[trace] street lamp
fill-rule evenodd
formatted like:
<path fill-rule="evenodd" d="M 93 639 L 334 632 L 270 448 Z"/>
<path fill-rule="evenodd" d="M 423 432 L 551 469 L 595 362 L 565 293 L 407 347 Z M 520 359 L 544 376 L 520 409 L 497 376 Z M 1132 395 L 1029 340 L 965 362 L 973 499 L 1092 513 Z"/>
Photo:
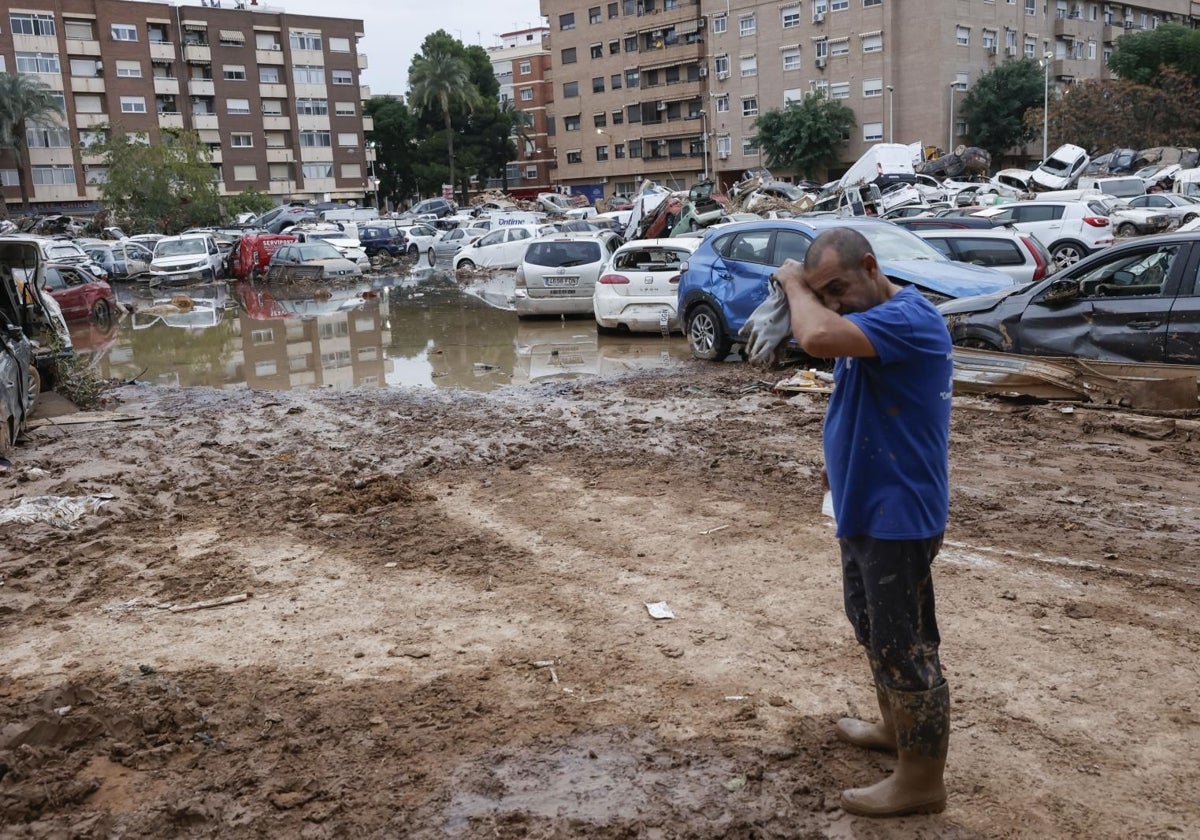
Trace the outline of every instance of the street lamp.
<path fill-rule="evenodd" d="M 955 128 L 954 123 L 954 97 L 953 95 L 958 82 L 952 82 L 949 86 L 949 112 L 950 116 L 949 123 L 949 138 L 948 147 L 946 151 L 947 155 L 953 153 L 954 147 Z"/>
<path fill-rule="evenodd" d="M 1042 64 L 1044 71 L 1044 97 L 1043 120 L 1043 149 L 1042 162 L 1044 163 L 1048 156 L 1048 99 L 1050 62 L 1054 54 L 1048 51 L 1044 53 Z"/>
<path fill-rule="evenodd" d="M 894 143 L 894 87 L 889 84 L 886 88 L 888 95 L 888 124 L 889 128 L 888 137 L 888 143 Z"/>
<path fill-rule="evenodd" d="M 702 108 L 699 113 L 702 123 L 702 150 L 703 170 L 702 181 L 707 181 L 709 177 L 708 137 L 707 120 L 706 111 Z"/>

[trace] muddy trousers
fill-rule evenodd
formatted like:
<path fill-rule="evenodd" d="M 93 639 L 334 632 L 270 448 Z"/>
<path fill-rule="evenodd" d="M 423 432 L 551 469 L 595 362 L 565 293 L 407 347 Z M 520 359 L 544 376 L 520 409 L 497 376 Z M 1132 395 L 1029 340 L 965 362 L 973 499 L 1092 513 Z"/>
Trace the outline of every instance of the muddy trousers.
<path fill-rule="evenodd" d="M 931 565 L 942 544 L 942 535 L 919 540 L 882 540 L 864 536 L 840 539 L 845 610 L 857 640 L 866 651 L 878 687 L 904 692 L 923 692 L 939 687 L 943 682 L 938 652 L 940 641 L 936 620 Z"/>

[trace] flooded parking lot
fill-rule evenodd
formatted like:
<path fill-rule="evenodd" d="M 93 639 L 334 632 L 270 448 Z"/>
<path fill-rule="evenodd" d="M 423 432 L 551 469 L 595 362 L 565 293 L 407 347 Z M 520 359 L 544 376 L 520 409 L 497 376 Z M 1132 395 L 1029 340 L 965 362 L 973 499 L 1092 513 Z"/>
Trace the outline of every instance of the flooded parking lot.
<path fill-rule="evenodd" d="M 612 374 L 634 369 L 667 367 L 688 357 L 687 343 L 678 335 L 599 336 L 590 318 L 519 320 L 511 307 L 512 272 L 479 277 L 462 287 L 451 274 L 426 269 L 403 275 L 376 276 L 354 286 L 297 290 L 250 283 L 219 283 L 154 293 L 140 284 L 113 284 L 118 298 L 136 310 L 106 330 L 89 323 L 74 325 L 72 333 L 77 351 L 92 358 L 102 377 L 169 385 L 273 390 L 405 386 L 490 390 L 511 384 Z M 188 296 L 182 311 L 168 302 L 178 294 Z"/>

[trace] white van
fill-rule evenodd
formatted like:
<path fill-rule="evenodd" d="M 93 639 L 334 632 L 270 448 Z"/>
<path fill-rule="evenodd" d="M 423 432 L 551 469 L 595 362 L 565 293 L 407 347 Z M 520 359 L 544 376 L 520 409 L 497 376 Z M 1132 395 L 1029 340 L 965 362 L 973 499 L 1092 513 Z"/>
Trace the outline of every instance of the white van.
<path fill-rule="evenodd" d="M 1080 178 L 1077 185 L 1080 190 L 1101 192 L 1114 197 L 1127 199 L 1146 194 L 1145 182 L 1141 178 L 1134 176 L 1125 177 L 1097 177 Z"/>
<path fill-rule="evenodd" d="M 1191 197 L 1200 198 L 1200 168 L 1193 168 L 1178 171 L 1175 176 L 1173 191 L 1180 194 Z"/>
<path fill-rule="evenodd" d="M 837 186 L 844 187 L 873 183 L 880 175 L 901 174 L 913 175 L 912 153 L 908 145 L 893 143 L 878 143 L 867 150 L 837 182 Z"/>
<path fill-rule="evenodd" d="M 319 215 L 322 221 L 331 222 L 347 222 L 372 221 L 380 219 L 378 209 L 371 207 L 357 207 L 355 208 L 341 208 L 322 211 Z"/>

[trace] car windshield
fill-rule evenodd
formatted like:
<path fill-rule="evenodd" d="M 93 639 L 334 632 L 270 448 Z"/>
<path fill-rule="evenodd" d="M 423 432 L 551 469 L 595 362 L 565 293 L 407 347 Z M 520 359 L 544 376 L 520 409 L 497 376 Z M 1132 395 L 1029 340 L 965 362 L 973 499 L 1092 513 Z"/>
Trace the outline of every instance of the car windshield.
<path fill-rule="evenodd" d="M 1041 168 L 1046 171 L 1052 173 L 1065 173 L 1069 171 L 1070 163 L 1053 157 L 1051 157 L 1042 164 Z"/>
<path fill-rule="evenodd" d="M 689 252 L 683 249 L 679 249 L 659 247 L 648 247 L 629 250 L 618 253 L 614 260 L 614 268 L 619 270 L 634 271 L 678 271 L 681 263 L 688 258 Z"/>
<path fill-rule="evenodd" d="M 919 237 L 899 227 L 892 227 L 882 225 L 857 228 L 869 241 L 878 261 L 921 260 L 945 262 L 947 258 Z"/>
<path fill-rule="evenodd" d="M 579 242 L 555 241 L 556 242 L 535 243 L 530 246 L 526 254 L 525 261 L 530 264 L 548 267 L 569 267 L 598 262 L 602 256 L 599 243 L 592 241 Z"/>
<path fill-rule="evenodd" d="M 301 261 L 331 259 L 338 259 L 342 255 L 333 246 L 323 241 L 302 243 L 297 248 Z"/>
<path fill-rule="evenodd" d="M 165 240 L 157 243 L 154 254 L 156 258 L 172 257 L 192 255 L 201 255 L 207 253 L 207 249 L 203 239 L 183 239 L 181 240 Z"/>

